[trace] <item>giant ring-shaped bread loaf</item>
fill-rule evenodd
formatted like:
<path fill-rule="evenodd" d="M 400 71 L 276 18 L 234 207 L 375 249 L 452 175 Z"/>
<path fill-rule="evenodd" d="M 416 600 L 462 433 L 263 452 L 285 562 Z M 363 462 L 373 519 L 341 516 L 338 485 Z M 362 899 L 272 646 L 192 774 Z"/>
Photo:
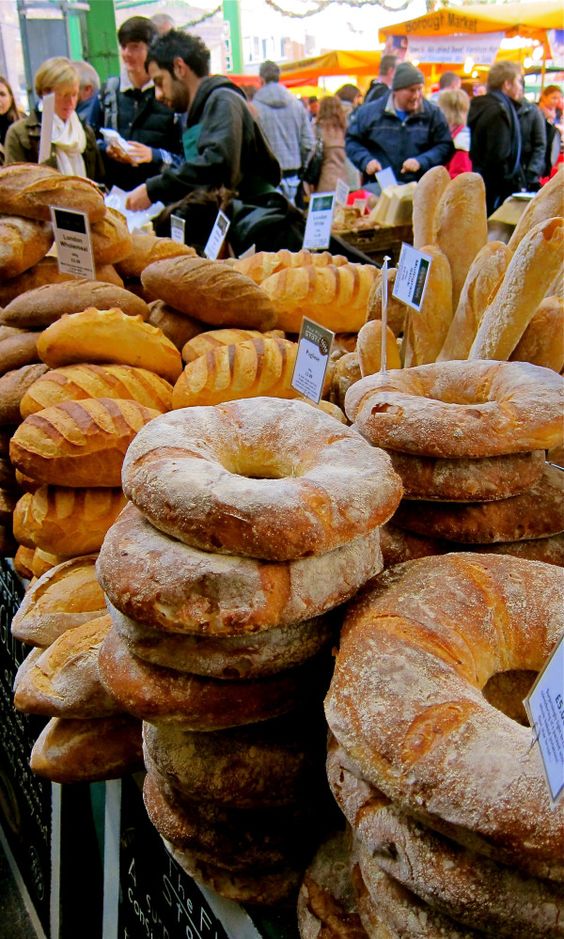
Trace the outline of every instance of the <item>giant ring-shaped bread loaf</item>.
<path fill-rule="evenodd" d="M 326 701 L 326 714 L 330 729 L 370 783 L 378 787 L 404 811 L 472 849 L 542 877 L 564 881 L 564 808 L 552 811 L 538 748 L 531 745 L 531 730 L 509 719 L 487 702 L 481 691 L 494 674 L 510 670 L 540 670 L 564 631 L 563 572 L 554 566 L 501 555 L 453 554 L 410 561 L 386 571 L 352 605 L 347 614 L 334 674 Z"/>
<path fill-rule="evenodd" d="M 530 451 L 558 446 L 563 437 L 564 379 L 553 371 L 526 363 L 473 360 L 441 362 L 371 375 L 354 384 L 346 394 L 345 409 L 348 417 L 356 422 L 357 429 L 374 445 L 415 454 L 445 458 L 477 458 Z"/>
<path fill-rule="evenodd" d="M 148 433 L 139 433 L 126 455 L 122 477 L 124 492 L 154 526 L 184 542 L 205 550 L 276 560 L 288 560 L 327 552 L 384 523 L 394 512 L 401 495 L 401 484 L 386 453 L 369 446 L 355 430 L 340 424 L 331 417 L 303 402 L 270 398 L 241 399 L 213 407 L 194 407 L 173 411 L 152 422 Z"/>

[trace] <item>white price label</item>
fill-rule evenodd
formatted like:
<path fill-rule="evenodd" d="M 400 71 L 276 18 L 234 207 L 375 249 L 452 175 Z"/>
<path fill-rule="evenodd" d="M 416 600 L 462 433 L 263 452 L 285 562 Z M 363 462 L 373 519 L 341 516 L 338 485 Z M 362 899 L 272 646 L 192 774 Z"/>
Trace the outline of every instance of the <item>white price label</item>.
<path fill-rule="evenodd" d="M 49 159 L 51 151 L 54 109 L 55 93 L 48 93 L 42 99 L 42 112 L 40 142 L 38 158 L 38 164 L 43 163 Z"/>
<path fill-rule="evenodd" d="M 303 247 L 314 250 L 328 248 L 330 243 L 332 223 L 335 205 L 335 193 L 315 193 L 311 197 L 303 243 Z"/>
<path fill-rule="evenodd" d="M 185 219 L 179 217 L 173 214 L 170 218 L 171 226 L 171 240 L 177 243 L 184 244 L 185 242 Z"/>
<path fill-rule="evenodd" d="M 321 397 L 334 333 L 311 320 L 303 318 L 298 343 L 298 351 L 291 381 L 292 387 L 313 401 L 318 403 Z"/>
<path fill-rule="evenodd" d="M 93 280 L 96 278 L 95 266 L 93 256 L 89 223 L 87 214 L 73 210 L 51 207 L 51 213 L 54 235 L 57 247 L 58 271 Z"/>
<path fill-rule="evenodd" d="M 524 703 L 533 730 L 534 738 L 539 747 L 551 799 L 554 804 L 564 796 L 564 636 L 551 655 L 532 688 Z"/>
<path fill-rule="evenodd" d="M 397 180 L 393 171 L 391 168 L 387 167 L 375 173 L 375 175 L 382 191 L 389 187 L 398 185 Z"/>
<path fill-rule="evenodd" d="M 417 311 L 421 308 L 428 279 L 429 270 L 432 262 L 432 257 L 403 242 L 401 249 L 392 296 L 409 306 Z"/>
<path fill-rule="evenodd" d="M 335 192 L 335 200 L 338 205 L 346 205 L 349 193 L 349 188 L 346 183 L 342 179 L 338 179 L 336 183 Z"/>
<path fill-rule="evenodd" d="M 204 249 L 205 256 L 210 259 L 217 259 L 230 226 L 230 222 L 226 215 L 220 210 L 218 214 L 212 230 Z"/>

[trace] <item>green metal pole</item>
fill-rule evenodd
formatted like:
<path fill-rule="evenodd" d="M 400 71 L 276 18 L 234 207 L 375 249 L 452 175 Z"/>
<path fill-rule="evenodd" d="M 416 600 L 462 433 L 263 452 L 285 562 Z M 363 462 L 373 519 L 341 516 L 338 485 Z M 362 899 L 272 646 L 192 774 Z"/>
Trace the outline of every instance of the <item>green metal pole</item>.
<path fill-rule="evenodd" d="M 71 8 L 68 13 L 67 20 L 67 28 L 70 53 L 70 58 L 74 60 L 79 60 L 83 59 L 83 49 L 80 22 L 80 15 L 74 14 Z"/>
<path fill-rule="evenodd" d="M 90 9 L 87 14 L 87 37 L 88 47 L 83 57 L 97 70 L 102 82 L 111 75 L 119 74 L 120 63 L 118 51 L 117 34 L 113 0 L 91 0 Z"/>
<path fill-rule="evenodd" d="M 223 18 L 229 23 L 230 27 L 231 61 L 231 69 L 227 70 L 240 75 L 243 71 L 243 54 L 240 19 L 239 0 L 223 0 L 222 4 L 223 10 Z"/>

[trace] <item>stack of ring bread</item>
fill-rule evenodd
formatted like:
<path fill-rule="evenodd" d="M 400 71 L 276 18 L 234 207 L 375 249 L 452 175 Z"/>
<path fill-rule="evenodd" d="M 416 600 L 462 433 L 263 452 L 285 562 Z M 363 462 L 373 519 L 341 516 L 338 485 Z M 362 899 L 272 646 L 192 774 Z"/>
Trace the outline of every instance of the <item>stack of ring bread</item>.
<path fill-rule="evenodd" d="M 564 379 L 552 370 L 526 363 L 470 360 L 443 362 L 371 375 L 354 384 L 346 395 L 346 412 L 359 431 L 372 443 L 387 450 L 404 485 L 404 498 L 387 530 L 385 546 L 387 564 L 455 549 L 502 552 L 564 565 L 564 471 L 545 462 L 545 451 L 563 444 Z"/>
<path fill-rule="evenodd" d="M 123 709 L 144 722 L 144 744 L 147 773 L 144 794 L 149 816 L 185 870 L 231 899 L 260 903 L 282 901 L 293 891 L 317 830 L 321 803 L 319 771 L 324 734 L 316 718 L 326 677 L 333 626 L 331 611 L 382 569 L 378 528 L 393 514 L 401 496 L 401 484 L 384 452 L 369 446 L 359 434 L 303 402 L 262 398 L 170 411 L 145 426 L 130 446 L 123 465 L 122 486 L 130 502 L 106 535 L 96 566 L 113 624 L 100 649 L 98 667 L 104 687 Z"/>
<path fill-rule="evenodd" d="M 510 557 L 455 553 L 405 562 L 377 577 L 348 607 L 325 710 L 331 734 L 327 764 L 330 788 L 354 833 L 361 879 L 358 909 L 368 935 L 399 937 L 510 937 L 514 939 L 556 939 L 561 936 L 564 913 L 564 807 L 551 805 L 539 749 L 531 744 L 531 732 L 521 701 L 564 633 L 563 572 L 552 565 Z"/>

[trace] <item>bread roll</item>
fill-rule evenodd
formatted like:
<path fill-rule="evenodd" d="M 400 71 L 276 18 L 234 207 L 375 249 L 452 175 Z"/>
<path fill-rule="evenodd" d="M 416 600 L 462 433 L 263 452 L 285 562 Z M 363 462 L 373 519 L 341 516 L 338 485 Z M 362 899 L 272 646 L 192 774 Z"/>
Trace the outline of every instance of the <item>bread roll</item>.
<path fill-rule="evenodd" d="M 39 333 L 25 331 L 5 326 L 0 326 L 0 376 L 11 370 L 18 369 L 25 365 L 38 362 L 37 341 Z"/>
<path fill-rule="evenodd" d="M 132 239 L 128 229 L 125 217 L 115 209 L 106 206 L 104 217 L 98 222 L 91 225 L 91 243 L 95 265 L 114 265 L 132 252 Z"/>
<path fill-rule="evenodd" d="M 417 183 L 413 198 L 413 244 L 415 248 L 420 248 L 424 245 L 435 244 L 437 225 L 436 219 L 438 207 L 442 196 L 450 181 L 449 173 L 444 166 L 435 166 L 426 172 Z"/>
<path fill-rule="evenodd" d="M 503 281 L 494 298 L 485 311 L 468 357 L 472 359 L 484 359 L 507 360 L 519 341 L 544 296 L 546 282 L 552 280 L 560 267 L 564 245 L 564 218 L 552 218 L 537 225 L 523 238 L 507 268 Z"/>
<path fill-rule="evenodd" d="M 379 371 L 381 366 L 382 328 L 382 323 L 377 319 L 364 324 L 358 333 L 357 350 L 360 368 L 362 377 Z M 401 363 L 398 346 L 393 331 L 388 327 L 386 331 L 387 368 L 401 368 Z"/>
<path fill-rule="evenodd" d="M 173 382 L 177 379 L 182 369 L 181 356 L 174 344 L 168 340 L 160 330 L 143 321 L 142 317 L 127 315 L 117 308 L 102 310 L 90 307 L 81 312 L 65 315 L 45 329 L 38 342 L 38 354 L 44 362 L 54 368 L 80 362 L 91 362 L 123 364 L 147 369 Z"/>
<path fill-rule="evenodd" d="M 283 339 L 251 339 L 233 346 L 221 346 L 199 357 L 185 367 L 173 390 L 172 404 L 174 409 L 197 405 L 213 405 L 237 399 L 264 396 L 294 398 L 301 396 L 290 384 L 297 354 L 297 344 Z"/>
<path fill-rule="evenodd" d="M 87 213 L 90 222 L 100 221 L 104 217 L 105 209 L 104 201 L 101 191 L 95 183 L 83 177 L 64 175 L 44 165 L 21 163 L 15 163 L 0 167 L 0 203 L 4 213 L 40 220 L 50 221 L 50 207 L 75 210 Z"/>
<path fill-rule="evenodd" d="M 210 324 L 218 326 L 234 326 L 243 328 L 268 329 L 275 325 L 275 313 L 271 303 L 262 290 L 250 279 L 220 262 L 197 258 L 178 257 L 172 259 L 159 261 L 150 265 L 143 271 L 141 279 L 144 287 L 154 299 L 161 299 L 181 312 Z"/>
<path fill-rule="evenodd" d="M 63 315 L 80 312 L 89 307 L 96 306 L 101 310 L 116 306 L 128 315 L 142 316 L 146 320 L 149 315 L 149 308 L 143 300 L 127 290 L 96 281 L 81 279 L 74 279 L 62 284 L 47 284 L 29 291 L 10 302 L 2 312 L 1 321 L 7 325 L 22 328 L 41 329 L 55 322 Z"/>
<path fill-rule="evenodd" d="M 141 733 L 141 723 L 128 716 L 121 715 L 95 719 L 78 719 L 52 718 L 40 734 L 31 752 L 30 767 L 34 773 L 61 784 L 118 778 L 142 768 Z"/>
<path fill-rule="evenodd" d="M 269 276 L 285 268 L 293 268 L 313 265 L 321 267 L 329 265 L 340 266 L 349 264 L 347 257 L 339 255 L 333 255 L 326 251 L 317 253 L 313 253 L 305 248 L 295 253 L 284 248 L 276 252 L 260 251 L 247 258 L 234 260 L 231 267 L 252 279 L 255 283 L 260 284 Z"/>
<path fill-rule="evenodd" d="M 99 551 L 105 535 L 126 503 L 125 497 L 120 489 L 98 488 L 75 489 L 63 487 L 42 486 L 33 493 L 25 493 L 14 508 L 13 523 L 16 540 L 29 547 L 38 547 L 45 551 L 68 557 L 79 556 Z"/>
<path fill-rule="evenodd" d="M 188 341 L 182 349 L 182 356 L 185 362 L 189 363 L 201 356 L 222 346 L 235 345 L 250 339 L 273 338 L 285 338 L 282 330 L 273 330 L 263 333 L 259 331 L 230 328 L 224 329 L 210 330 L 199 334 Z"/>
<path fill-rule="evenodd" d="M 392 295 L 392 290 L 394 285 L 397 272 L 395 268 L 388 269 L 388 295 L 387 322 L 388 326 L 396 336 L 403 332 L 407 313 L 407 307 L 401 302 L 395 299 Z M 374 281 L 368 298 L 367 315 L 367 321 L 374 320 L 381 320 L 382 316 L 382 284 L 381 277 L 377 277 Z"/>
<path fill-rule="evenodd" d="M 25 417 L 68 400 L 81 400 L 87 398 L 115 398 L 133 400 L 164 413 L 172 408 L 172 386 L 161 377 L 145 369 L 122 365 L 108 365 L 80 364 L 47 371 L 47 366 L 27 366 L 26 368 L 42 368 L 48 373 L 43 376 L 39 373 L 45 380 L 36 380 L 24 393 L 20 404 L 21 416 Z M 0 396 L 2 388 L 2 379 L 0 379 Z"/>
<path fill-rule="evenodd" d="M 564 367 L 564 299 L 557 297 L 550 297 L 542 300 L 516 347 L 511 354 L 510 360 L 525 361 L 561 372 Z"/>
<path fill-rule="evenodd" d="M 564 170 L 561 165 L 553 178 L 544 186 L 540 190 L 529 203 L 517 223 L 508 244 L 509 249 L 514 252 L 528 232 L 538 224 L 551 218 L 564 216 Z"/>
<path fill-rule="evenodd" d="M 43 375 L 49 370 L 43 363 L 25 365 L 17 369 L 5 373 L 0 379 L 0 426 L 11 425 L 19 423 L 21 419 L 20 414 L 20 401 L 30 387 Z"/>
<path fill-rule="evenodd" d="M 330 382 L 329 396 L 331 401 L 337 404 L 340 408 L 344 407 L 345 396 L 348 389 L 362 378 L 358 353 L 354 352 L 352 353 L 347 353 L 338 359 L 332 372 Z"/>
<path fill-rule="evenodd" d="M 117 270 L 124 279 L 139 279 L 143 270 L 150 264 L 159 260 L 181 256 L 196 256 L 195 249 L 185 244 L 175 242 L 171 239 L 157 237 L 153 235 L 135 231 L 131 236 L 131 245 L 129 253 L 124 257 L 117 260 Z"/>
<path fill-rule="evenodd" d="M 436 361 L 441 361 L 467 358 L 486 307 L 492 301 L 502 281 L 508 265 L 514 255 L 502 241 L 493 241 L 483 246 L 476 256 L 469 270 L 461 292 L 458 304 L 443 346 Z"/>
<path fill-rule="evenodd" d="M 419 312 L 409 309 L 402 350 L 405 367 L 427 364 L 435 361 L 441 349 L 449 329 L 453 314 L 452 301 L 452 285 L 449 260 L 438 247 L 425 246 L 423 250 L 432 258 L 422 303 Z"/>
<path fill-rule="evenodd" d="M 101 398 L 78 401 L 67 401 L 27 417 L 13 435 L 10 445 L 10 457 L 14 465 L 25 474 L 41 482 L 59 484 L 75 487 L 119 487 L 121 483 L 121 467 L 126 450 L 134 436 L 143 425 L 158 415 L 158 411 L 143 406 L 134 401 Z"/>
<path fill-rule="evenodd" d="M 150 312 L 146 322 L 160 329 L 164 334 L 180 351 L 187 342 L 205 329 L 206 325 L 192 318 L 180 313 L 161 301 L 154 301 L 149 304 Z"/>
<path fill-rule="evenodd" d="M 487 242 L 488 236 L 485 184 L 481 176 L 476 173 L 462 173 L 450 181 L 440 198 L 435 219 L 436 227 L 434 242 L 447 258 L 450 264 L 452 280 L 452 309 L 456 309 L 465 280 L 474 258 Z"/>
<path fill-rule="evenodd" d="M 287 268 L 267 278 L 262 284 L 262 288 L 270 299 L 277 314 L 276 327 L 292 333 L 299 333 L 304 314 L 322 325 L 336 332 L 357 332 L 366 320 L 368 299 L 372 285 L 378 274 L 377 268 L 371 265 L 348 264 L 344 266 L 329 265 L 324 267 L 310 266 L 299 268 Z"/>
<path fill-rule="evenodd" d="M 45 222 L 38 222 L 11 216 L 0 216 L 0 277 L 8 279 L 17 276 L 40 261 L 48 252 L 53 242 L 53 235 L 51 225 Z"/>

